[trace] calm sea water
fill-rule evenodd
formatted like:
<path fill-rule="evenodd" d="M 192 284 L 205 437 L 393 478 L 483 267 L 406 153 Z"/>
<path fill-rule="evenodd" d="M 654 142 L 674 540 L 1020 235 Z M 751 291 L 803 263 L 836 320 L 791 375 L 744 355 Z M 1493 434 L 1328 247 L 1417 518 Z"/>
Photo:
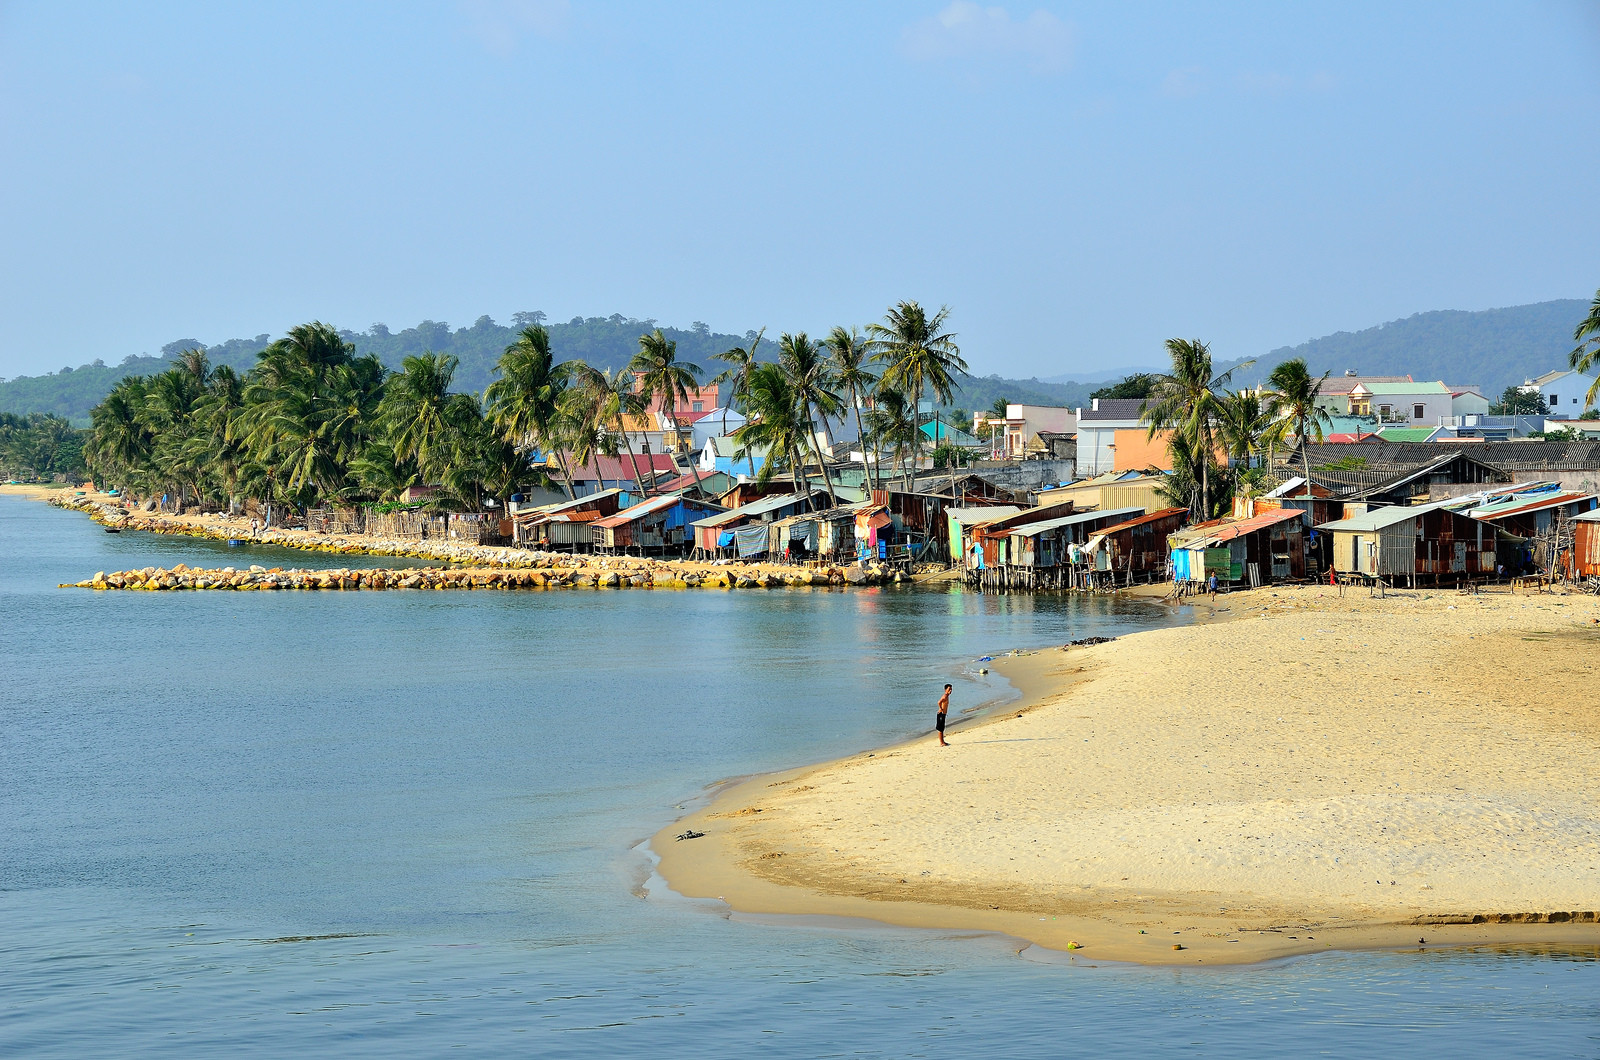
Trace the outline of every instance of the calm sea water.
<path fill-rule="evenodd" d="M 1504 950 L 1326 955 L 1243 969 L 1151 969 L 1070 962 L 985 936 L 729 917 L 720 906 L 652 892 L 641 842 L 716 779 L 823 759 L 925 731 L 939 683 L 955 680 L 959 707 L 1004 694 L 966 671 L 985 652 L 1130 631 L 1170 619 L 1152 607 L 1102 600 L 975 596 L 957 591 L 505 593 L 94 593 L 54 587 L 99 571 L 154 564 L 319 565 L 318 556 L 138 534 L 107 535 L 78 515 L 0 496 L 0 1056 L 541 1056 L 971 1056 L 1326 1055 L 1380 1057 L 1431 1055 L 1600 1056 L 1600 971 L 1591 954 Z"/>

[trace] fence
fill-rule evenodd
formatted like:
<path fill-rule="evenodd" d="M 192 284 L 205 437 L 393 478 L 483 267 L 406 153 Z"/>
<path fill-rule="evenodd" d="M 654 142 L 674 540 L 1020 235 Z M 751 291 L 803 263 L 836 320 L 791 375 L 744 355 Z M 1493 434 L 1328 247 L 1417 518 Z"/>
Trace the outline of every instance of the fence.
<path fill-rule="evenodd" d="M 309 531 L 333 534 L 357 534 L 386 539 L 449 540 L 472 544 L 496 545 L 508 543 L 509 533 L 498 515 L 493 513 L 438 513 L 415 510 L 380 512 L 358 507 L 309 509 L 306 516 L 306 526 Z"/>

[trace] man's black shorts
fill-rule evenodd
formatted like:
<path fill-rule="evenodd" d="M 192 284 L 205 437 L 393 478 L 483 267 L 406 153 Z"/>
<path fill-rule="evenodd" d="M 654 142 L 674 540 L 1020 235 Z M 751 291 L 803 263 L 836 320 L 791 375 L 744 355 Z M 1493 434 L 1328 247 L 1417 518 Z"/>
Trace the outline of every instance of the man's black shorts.
<path fill-rule="evenodd" d="M 936 715 L 936 730 L 942 733 L 945 729 L 946 718 L 946 714 L 941 712 Z"/>

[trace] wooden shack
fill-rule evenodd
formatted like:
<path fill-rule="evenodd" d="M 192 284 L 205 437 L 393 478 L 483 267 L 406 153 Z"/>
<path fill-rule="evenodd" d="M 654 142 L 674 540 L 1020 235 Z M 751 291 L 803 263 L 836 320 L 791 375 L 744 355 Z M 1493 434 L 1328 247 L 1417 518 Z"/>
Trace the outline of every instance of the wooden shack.
<path fill-rule="evenodd" d="M 1252 587 L 1281 580 L 1301 580 L 1306 577 L 1305 530 L 1301 511 L 1292 508 L 1266 511 L 1246 519 L 1218 519 L 1172 535 L 1168 544 L 1174 582 L 1205 583 L 1213 573 L 1224 584 L 1246 583 Z"/>
<path fill-rule="evenodd" d="M 1092 536 L 1107 527 L 1143 514 L 1142 508 L 1129 507 L 1102 511 L 1080 512 L 1018 523 L 1010 519 L 1004 530 L 1006 537 L 1004 548 L 996 553 L 1004 562 L 968 574 L 981 588 L 1000 589 L 1087 588 L 1083 547 Z"/>
<path fill-rule="evenodd" d="M 524 547 L 553 551 L 576 551 L 589 549 L 593 542 L 590 523 L 615 514 L 633 503 L 634 496 L 623 490 L 612 488 L 593 494 L 533 509 L 518 511 L 514 517 L 516 543 Z"/>
<path fill-rule="evenodd" d="M 1573 535 L 1572 544 L 1564 557 L 1564 568 L 1569 579 L 1581 581 L 1600 578 L 1600 511 L 1590 511 L 1573 518 L 1571 525 Z"/>
<path fill-rule="evenodd" d="M 719 507 L 709 502 L 671 495 L 651 498 L 590 524 L 593 547 L 598 552 L 685 553 L 693 543 L 692 521 L 720 513 Z"/>
<path fill-rule="evenodd" d="M 737 531 L 755 524 L 766 524 L 805 512 L 814 511 L 827 495 L 824 489 L 815 488 L 797 493 L 781 493 L 762 497 L 738 508 L 727 510 L 712 505 L 711 513 L 693 523 L 693 546 L 697 555 L 704 557 L 720 557 L 736 555 L 745 558 L 764 553 L 770 548 L 767 539 L 752 533 L 738 539 Z"/>
<path fill-rule="evenodd" d="M 1129 582 L 1151 580 L 1165 573 L 1169 561 L 1168 538 L 1182 528 L 1189 518 L 1188 508 L 1172 507 L 1141 515 L 1106 527 L 1085 544 L 1086 564 L 1097 573 L 1118 576 Z"/>
<path fill-rule="evenodd" d="M 1497 563 L 1497 549 L 1504 536 L 1493 526 L 1452 510 L 1453 501 L 1443 501 L 1417 506 L 1376 508 L 1354 516 L 1319 526 L 1318 530 L 1332 535 L 1332 562 L 1336 573 L 1415 584 L 1420 576 L 1436 584 L 1451 577 L 1470 578 L 1494 574 Z"/>

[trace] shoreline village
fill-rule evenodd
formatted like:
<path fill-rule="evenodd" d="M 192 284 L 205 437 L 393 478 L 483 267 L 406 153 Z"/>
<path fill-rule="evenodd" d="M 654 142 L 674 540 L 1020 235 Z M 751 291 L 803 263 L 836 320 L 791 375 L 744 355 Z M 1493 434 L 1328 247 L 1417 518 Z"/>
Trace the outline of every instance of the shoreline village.
<path fill-rule="evenodd" d="M 657 330 L 624 372 L 554 362 L 543 329 L 530 326 L 506 353 L 485 410 L 449 394 L 449 359 L 412 358 L 391 378 L 373 362 L 374 430 L 343 453 L 263 474 L 293 440 L 253 424 L 247 402 L 228 406 L 249 442 L 231 478 L 172 479 L 139 411 L 154 399 L 137 379 L 99 409 L 85 454 L 113 489 L 10 487 L 87 514 L 107 531 L 185 534 L 250 545 L 423 561 L 407 569 L 155 568 L 100 573 L 62 588 L 141 590 L 288 590 L 908 587 L 932 582 L 975 593 L 1124 593 L 1191 609 L 1189 624 L 985 660 L 1017 687 L 1021 700 L 967 716 L 928 688 L 934 730 L 894 746 L 728 786 L 652 840 L 663 878 L 683 896 L 718 898 L 737 911 L 859 917 L 921 927 L 997 932 L 1095 960 L 1233 964 L 1330 949 L 1488 944 L 1600 945 L 1600 716 L 1588 691 L 1600 686 L 1600 442 L 1571 429 L 1554 436 L 1519 412 L 1495 413 L 1478 387 L 1359 376 L 1313 378 L 1302 359 L 1281 362 L 1256 386 L 1235 385 L 1199 340 L 1169 340 L 1170 373 L 1129 378 L 1076 409 L 998 402 L 964 428 L 943 414 L 964 364 L 940 313 L 902 302 L 866 334 L 782 335 L 775 362 L 758 358 L 759 333 L 709 382 Z M 325 325 L 306 325 L 267 349 L 243 391 L 267 408 L 332 363 L 359 374 L 353 352 Z M 190 350 L 160 385 L 200 396 L 238 386 Z M 470 431 L 505 461 L 451 467 Z M 1544 375 L 1530 388 L 1583 385 Z"/>
<path fill-rule="evenodd" d="M 558 358 L 549 329 L 533 321 L 506 346 L 481 396 L 452 391 L 456 359 L 441 354 L 409 355 L 396 373 L 326 323 L 303 324 L 261 349 L 244 375 L 188 348 L 159 376 L 125 378 L 95 409 L 77 455 L 105 490 L 63 488 L 57 503 L 88 512 L 110 532 L 184 533 L 333 553 L 400 556 L 482 569 L 567 569 L 574 584 L 877 585 L 949 580 L 982 592 L 1109 592 L 1161 584 L 1173 600 L 1276 585 L 1364 586 L 1377 590 L 1572 585 L 1600 593 L 1600 435 L 1525 414 L 1559 395 L 1592 406 L 1600 383 L 1579 365 L 1509 388 L 1493 406 L 1478 385 L 1310 371 L 1302 358 L 1281 361 L 1252 386 L 1237 378 L 1253 361 L 1218 370 L 1204 341 L 1168 339 L 1169 371 L 1131 375 L 1071 409 L 998 400 L 980 412 L 951 409 L 967 369 L 943 306 L 935 313 L 907 300 L 864 329 L 837 327 L 820 341 L 796 331 L 763 348 L 764 331 L 715 356 L 726 368 L 712 377 L 659 328 L 639 336 L 637 353 L 616 370 Z M 549 580 L 492 575 L 392 575 L 337 579 L 345 586 L 523 587 Z M 310 413 L 337 390 L 344 409 L 337 438 Z M 233 573 L 152 579 L 182 588 L 232 586 Z M 153 581 L 124 572 L 72 584 L 104 588 Z"/>

